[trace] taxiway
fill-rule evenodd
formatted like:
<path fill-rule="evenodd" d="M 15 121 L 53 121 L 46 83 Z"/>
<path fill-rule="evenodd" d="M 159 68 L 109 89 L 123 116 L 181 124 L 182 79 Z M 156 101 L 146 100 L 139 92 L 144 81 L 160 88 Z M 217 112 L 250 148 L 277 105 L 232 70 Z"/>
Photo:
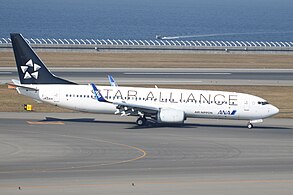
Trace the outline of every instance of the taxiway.
<path fill-rule="evenodd" d="M 244 121 L 208 120 L 189 119 L 184 126 L 175 126 L 171 127 L 159 126 L 137 127 L 134 122 L 135 118 L 122 118 L 118 116 L 98 115 L 75 113 L 0 113 L 0 188 L 1 194 L 66 194 L 228 194 L 293 194 L 293 121 L 288 119 L 268 119 L 262 124 L 257 125 L 253 130 L 248 130 Z"/>
<path fill-rule="evenodd" d="M 116 79 L 118 83 L 123 84 L 184 84 L 217 85 L 259 85 L 282 86 L 293 86 L 293 69 L 229 69 L 225 68 L 221 69 L 185 68 L 154 68 L 98 68 L 50 68 L 55 75 L 79 83 L 86 83 L 93 82 L 103 84 L 107 83 L 108 85 L 107 75 L 111 75 Z M 3 83 L 10 82 L 12 78 L 17 79 L 19 78 L 15 67 L 0 67 L 0 82 Z"/>

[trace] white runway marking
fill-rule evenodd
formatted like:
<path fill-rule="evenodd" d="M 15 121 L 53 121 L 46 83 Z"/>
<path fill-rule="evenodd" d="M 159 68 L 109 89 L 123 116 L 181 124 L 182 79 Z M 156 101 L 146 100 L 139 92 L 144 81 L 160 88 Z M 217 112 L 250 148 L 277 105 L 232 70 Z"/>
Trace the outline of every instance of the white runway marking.
<path fill-rule="evenodd" d="M 141 72 L 127 72 L 122 74 L 131 75 L 230 75 L 233 73 L 209 73 L 203 72 L 205 73 L 196 72 L 198 73 L 190 72 L 161 72 L 163 73 L 157 72 L 147 72 L 145 73 Z"/>
<path fill-rule="evenodd" d="M 13 73 L 11 72 L 0 72 L 0 74 L 5 75 L 9 75 Z"/>

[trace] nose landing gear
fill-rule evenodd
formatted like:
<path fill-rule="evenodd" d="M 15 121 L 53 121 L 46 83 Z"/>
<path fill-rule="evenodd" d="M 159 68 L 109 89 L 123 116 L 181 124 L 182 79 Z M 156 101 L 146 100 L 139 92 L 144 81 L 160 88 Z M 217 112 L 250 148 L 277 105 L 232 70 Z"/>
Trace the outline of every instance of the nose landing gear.
<path fill-rule="evenodd" d="M 263 121 L 263 119 L 258 119 L 256 120 L 250 120 L 247 124 L 248 129 L 249 129 L 253 128 L 253 124 L 260 123 L 264 122 Z"/>
<path fill-rule="evenodd" d="M 251 124 L 250 121 L 247 125 L 248 129 L 249 129 L 253 128 L 253 124 Z"/>

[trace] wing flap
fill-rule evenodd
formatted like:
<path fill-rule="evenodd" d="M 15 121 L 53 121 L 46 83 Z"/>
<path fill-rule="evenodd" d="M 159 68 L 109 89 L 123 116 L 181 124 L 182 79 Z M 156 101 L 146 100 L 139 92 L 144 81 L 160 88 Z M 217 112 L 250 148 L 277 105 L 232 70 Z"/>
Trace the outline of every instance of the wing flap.
<path fill-rule="evenodd" d="M 159 111 L 160 108 L 152 106 L 138 104 L 128 103 L 124 101 L 120 102 L 113 102 L 113 104 L 116 104 L 120 106 L 134 108 L 147 111 L 155 111 L 155 112 Z"/>

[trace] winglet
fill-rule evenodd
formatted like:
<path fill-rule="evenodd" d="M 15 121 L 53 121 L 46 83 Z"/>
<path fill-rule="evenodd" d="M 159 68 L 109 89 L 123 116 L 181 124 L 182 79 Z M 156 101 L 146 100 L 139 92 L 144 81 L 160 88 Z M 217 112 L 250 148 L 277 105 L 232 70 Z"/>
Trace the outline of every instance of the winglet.
<path fill-rule="evenodd" d="M 118 87 L 118 85 L 114 79 L 111 75 L 108 75 L 108 79 L 110 83 L 110 85 L 114 87 Z"/>
<path fill-rule="evenodd" d="M 91 85 L 93 89 L 93 91 L 97 100 L 100 102 L 108 102 L 108 101 L 104 99 L 104 98 L 101 94 L 97 88 L 94 83 L 91 83 Z"/>

